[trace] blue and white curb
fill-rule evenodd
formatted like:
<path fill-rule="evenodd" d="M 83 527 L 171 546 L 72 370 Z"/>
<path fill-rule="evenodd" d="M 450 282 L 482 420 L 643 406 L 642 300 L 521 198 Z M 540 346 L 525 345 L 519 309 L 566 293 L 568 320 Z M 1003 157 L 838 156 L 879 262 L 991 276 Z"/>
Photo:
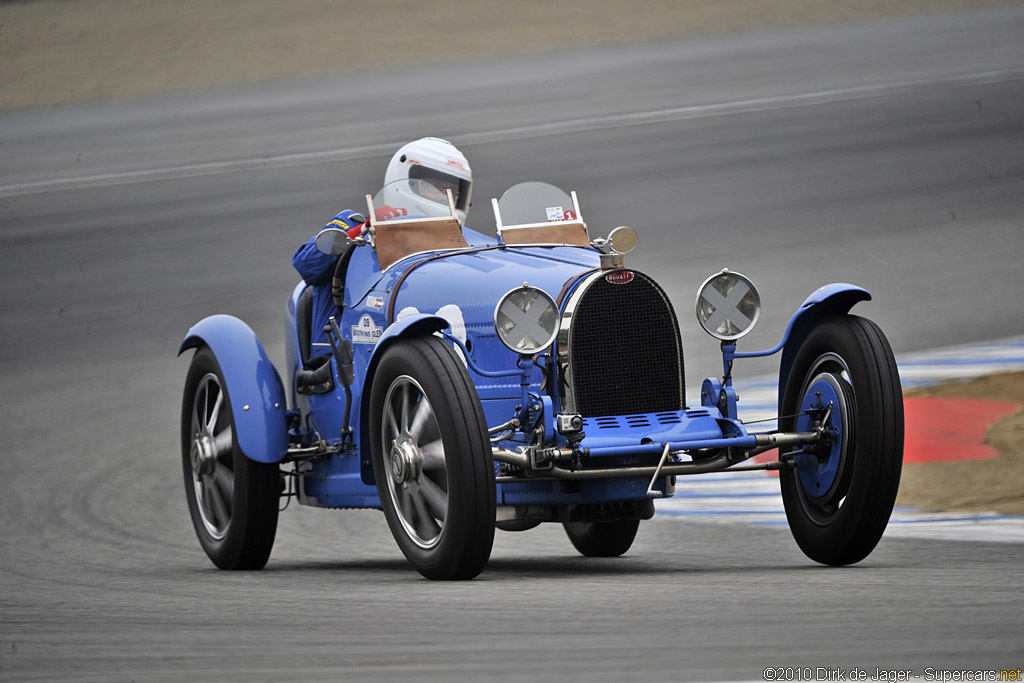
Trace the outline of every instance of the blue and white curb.
<path fill-rule="evenodd" d="M 763 472 L 735 472 L 704 476 L 678 477 L 675 497 L 656 501 L 657 516 L 691 520 L 771 526 L 788 526 L 783 508 L 778 479 Z M 897 360 L 903 387 L 909 388 L 972 378 L 983 375 L 1024 369 L 1024 336 L 989 343 L 959 346 L 900 355 Z M 993 513 L 959 513 L 931 512 L 910 508 L 896 508 L 886 530 L 887 537 L 903 537 L 1024 543 L 1024 516 L 1006 516 Z M 775 377 L 736 381 L 741 416 L 753 430 L 775 428 L 777 412 L 777 385 Z"/>
<path fill-rule="evenodd" d="M 955 380 L 965 380 L 984 375 L 1024 369 L 1024 336 L 989 343 L 952 347 L 902 356 L 897 359 L 902 384 L 906 388 L 925 386 Z"/>

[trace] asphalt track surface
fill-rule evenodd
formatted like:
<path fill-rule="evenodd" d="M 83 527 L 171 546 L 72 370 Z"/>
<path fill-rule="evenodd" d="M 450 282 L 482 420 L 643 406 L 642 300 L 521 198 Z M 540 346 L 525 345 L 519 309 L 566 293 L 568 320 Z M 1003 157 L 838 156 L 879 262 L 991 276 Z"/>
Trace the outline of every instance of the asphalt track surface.
<path fill-rule="evenodd" d="M 274 553 L 262 573 L 225 573 L 210 566 L 193 536 L 182 491 L 177 421 L 186 362 L 174 356 L 185 330 L 204 315 L 222 312 L 245 318 L 280 360 L 284 298 L 296 279 L 288 260 L 294 248 L 337 210 L 376 190 L 387 158 L 402 141 L 426 134 L 448 136 L 467 152 L 478 179 L 470 223 L 491 227 L 487 200 L 517 181 L 540 178 L 578 191 L 592 232 L 630 223 L 641 232 L 641 245 L 628 262 L 661 280 L 675 299 L 683 330 L 691 397 L 699 377 L 719 373 L 716 345 L 689 321 L 694 292 L 703 278 L 725 265 L 749 275 L 760 287 L 766 313 L 746 348 L 773 345 L 794 308 L 821 283 L 846 280 L 870 288 L 875 298 L 856 310 L 882 324 L 898 353 L 1024 334 L 1019 295 L 1024 286 L 1024 11 L 1007 10 L 715 38 L 195 92 L 0 115 L 0 246 L 3 475 L 0 479 L 0 677 L 13 680 L 279 679 L 324 680 L 760 680 L 766 667 L 1017 670 L 1024 657 L 1024 545 L 884 538 L 876 552 L 855 568 L 827 569 L 806 561 L 786 530 L 657 518 L 644 524 L 631 552 L 616 560 L 580 559 L 556 526 L 497 537 L 491 563 L 478 580 L 455 585 L 426 582 L 406 566 L 379 513 L 291 509 L 283 514 Z M 622 330 L 625 348 L 643 331 Z"/>

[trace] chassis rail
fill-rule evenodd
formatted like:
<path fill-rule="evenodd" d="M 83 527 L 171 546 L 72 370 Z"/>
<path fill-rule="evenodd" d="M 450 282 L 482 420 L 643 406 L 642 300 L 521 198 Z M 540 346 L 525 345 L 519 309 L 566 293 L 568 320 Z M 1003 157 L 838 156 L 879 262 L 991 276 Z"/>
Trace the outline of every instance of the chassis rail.
<path fill-rule="evenodd" d="M 597 455 L 661 453 L 662 459 L 657 466 L 633 466 L 586 469 L 578 468 L 570 469 L 553 463 L 575 460 L 575 453 L 569 448 L 546 449 L 545 458 L 551 464 L 546 468 L 538 468 L 536 457 L 526 450 L 492 449 L 494 460 L 524 470 L 524 475 L 505 475 L 497 477 L 497 483 L 526 482 L 548 480 L 588 480 L 627 477 L 655 477 L 675 475 L 692 475 L 726 470 L 735 471 L 784 469 L 793 466 L 793 460 L 788 460 L 736 467 L 741 463 L 762 452 L 782 446 L 808 445 L 817 442 L 822 433 L 810 432 L 753 434 L 743 437 L 716 439 L 676 443 L 653 443 L 630 447 L 611 447 L 596 449 L 581 449 L 585 455 Z M 724 448 L 723 453 L 704 460 L 680 463 L 674 462 L 666 463 L 667 456 L 680 454 L 690 450 Z"/>
<path fill-rule="evenodd" d="M 647 477 L 677 475 L 692 475 L 727 470 L 731 472 L 748 471 L 781 470 L 795 466 L 794 461 L 789 460 L 759 464 L 737 466 L 741 461 L 732 461 L 724 457 L 696 463 L 674 463 L 661 467 L 651 466 L 616 468 L 606 468 L 574 471 L 558 467 L 543 471 L 537 476 L 515 476 L 505 475 L 496 477 L 496 483 L 523 483 L 560 480 L 583 480 L 606 479 L 625 477 Z"/>

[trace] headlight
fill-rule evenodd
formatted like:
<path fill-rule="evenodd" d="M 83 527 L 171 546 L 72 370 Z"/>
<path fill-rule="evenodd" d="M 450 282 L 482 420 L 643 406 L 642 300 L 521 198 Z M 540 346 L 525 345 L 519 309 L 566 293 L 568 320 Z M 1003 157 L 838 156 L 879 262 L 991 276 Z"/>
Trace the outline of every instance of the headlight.
<path fill-rule="evenodd" d="M 505 346 L 517 354 L 532 355 L 544 349 L 552 343 L 558 330 L 558 313 L 556 304 L 548 294 L 541 290 L 524 284 L 523 286 L 510 291 L 503 296 L 495 309 L 494 322 L 499 339 Z"/>
<path fill-rule="evenodd" d="M 738 339 L 750 331 L 758 320 L 760 312 L 760 300 L 756 289 L 751 281 L 743 275 L 725 270 L 707 279 L 699 289 L 696 301 L 696 315 L 701 325 L 711 336 L 724 341 L 730 341 Z"/>

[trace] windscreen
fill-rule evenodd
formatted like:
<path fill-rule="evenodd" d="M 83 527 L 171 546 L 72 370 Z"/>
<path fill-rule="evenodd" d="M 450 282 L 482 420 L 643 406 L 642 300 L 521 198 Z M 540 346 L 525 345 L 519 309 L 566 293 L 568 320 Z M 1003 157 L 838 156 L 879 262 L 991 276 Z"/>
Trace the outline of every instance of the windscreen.
<path fill-rule="evenodd" d="M 403 218 L 444 217 L 453 216 L 446 195 L 439 187 L 440 183 L 430 182 L 424 179 L 402 179 L 387 184 L 373 197 L 374 221 L 379 222 Z"/>
<path fill-rule="evenodd" d="M 575 213 L 573 202 L 569 194 L 554 185 L 537 181 L 531 181 L 518 184 L 506 191 L 498 202 L 502 226 L 505 226 L 579 220 Z"/>

